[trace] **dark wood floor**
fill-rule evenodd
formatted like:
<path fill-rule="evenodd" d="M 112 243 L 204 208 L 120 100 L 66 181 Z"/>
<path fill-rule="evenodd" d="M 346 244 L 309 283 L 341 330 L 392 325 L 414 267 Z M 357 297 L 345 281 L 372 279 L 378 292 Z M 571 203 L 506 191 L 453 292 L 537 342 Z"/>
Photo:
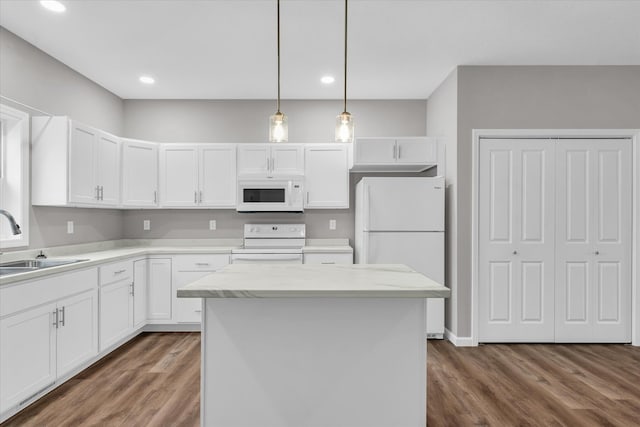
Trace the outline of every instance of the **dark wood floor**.
<path fill-rule="evenodd" d="M 428 352 L 428 426 L 465 426 L 480 425 L 503 426 L 640 426 L 640 348 L 617 345 L 488 345 L 475 348 L 457 348 L 445 341 L 430 341 Z M 120 426 L 197 426 L 199 422 L 199 374 L 200 340 L 198 333 L 149 333 L 140 336 L 71 380 L 2 425 L 7 426 L 66 426 L 89 425 Z"/>

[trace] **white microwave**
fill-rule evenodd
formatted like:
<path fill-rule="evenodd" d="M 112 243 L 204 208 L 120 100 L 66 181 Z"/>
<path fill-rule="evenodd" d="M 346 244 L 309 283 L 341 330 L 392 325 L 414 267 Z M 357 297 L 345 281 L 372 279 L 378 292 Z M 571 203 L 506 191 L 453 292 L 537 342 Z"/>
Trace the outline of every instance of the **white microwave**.
<path fill-rule="evenodd" d="M 303 200 L 304 188 L 304 179 L 301 177 L 293 177 L 289 178 L 238 178 L 238 201 L 236 210 L 239 212 L 303 212 L 304 208 Z"/>

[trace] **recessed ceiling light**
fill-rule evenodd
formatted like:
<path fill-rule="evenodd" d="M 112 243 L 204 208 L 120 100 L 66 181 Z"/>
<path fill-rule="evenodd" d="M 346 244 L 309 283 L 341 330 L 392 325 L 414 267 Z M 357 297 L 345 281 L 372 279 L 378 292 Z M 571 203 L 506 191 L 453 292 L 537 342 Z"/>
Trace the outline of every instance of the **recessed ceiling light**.
<path fill-rule="evenodd" d="M 321 82 L 324 84 L 331 84 L 335 82 L 335 78 L 333 76 L 327 75 L 328 76 L 324 76 L 321 78 Z"/>
<path fill-rule="evenodd" d="M 60 2 L 59 1 L 51 0 L 44 0 L 40 1 L 40 3 L 43 7 L 54 12 L 61 13 L 65 11 L 66 10 L 66 6 Z"/>
<path fill-rule="evenodd" d="M 153 77 L 145 75 L 139 77 L 139 81 L 142 83 L 150 85 L 155 83 L 155 79 Z"/>

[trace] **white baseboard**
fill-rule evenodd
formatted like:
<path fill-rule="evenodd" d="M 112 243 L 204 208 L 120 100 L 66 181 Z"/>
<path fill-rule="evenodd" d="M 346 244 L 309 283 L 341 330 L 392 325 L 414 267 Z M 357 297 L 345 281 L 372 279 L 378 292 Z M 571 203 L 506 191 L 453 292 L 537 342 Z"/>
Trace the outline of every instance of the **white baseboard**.
<path fill-rule="evenodd" d="M 143 329 L 144 332 L 201 332 L 201 323 L 180 323 L 178 324 L 146 324 Z"/>
<path fill-rule="evenodd" d="M 458 337 L 449 330 L 445 328 L 445 332 L 444 337 L 448 340 L 453 344 L 458 347 L 475 347 L 475 346 L 471 337 Z"/>

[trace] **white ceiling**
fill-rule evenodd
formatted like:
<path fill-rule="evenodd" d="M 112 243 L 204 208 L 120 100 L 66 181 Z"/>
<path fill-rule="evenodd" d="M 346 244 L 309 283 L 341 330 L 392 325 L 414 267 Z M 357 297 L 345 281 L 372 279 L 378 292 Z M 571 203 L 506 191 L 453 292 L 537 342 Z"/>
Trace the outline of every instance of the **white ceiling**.
<path fill-rule="evenodd" d="M 124 99 L 274 99 L 276 92 L 276 0 L 179 0 L 119 0 L 65 1 L 67 12 L 55 14 L 41 7 L 37 0 L 0 0 L 0 24 Z M 356 99 L 425 99 L 456 65 L 594 65 L 599 64 L 640 65 L 640 1 L 594 0 L 472 0 L 466 1 L 438 0 L 352 0 L 349 4 L 349 97 Z M 290 99 L 334 99 L 342 97 L 343 37 L 343 0 L 283 0 L 281 4 L 282 97 Z M 150 74 L 158 80 L 154 86 L 145 86 L 137 81 L 140 74 Z M 318 81 L 323 74 L 333 74 L 337 81 L 329 88 Z"/>

